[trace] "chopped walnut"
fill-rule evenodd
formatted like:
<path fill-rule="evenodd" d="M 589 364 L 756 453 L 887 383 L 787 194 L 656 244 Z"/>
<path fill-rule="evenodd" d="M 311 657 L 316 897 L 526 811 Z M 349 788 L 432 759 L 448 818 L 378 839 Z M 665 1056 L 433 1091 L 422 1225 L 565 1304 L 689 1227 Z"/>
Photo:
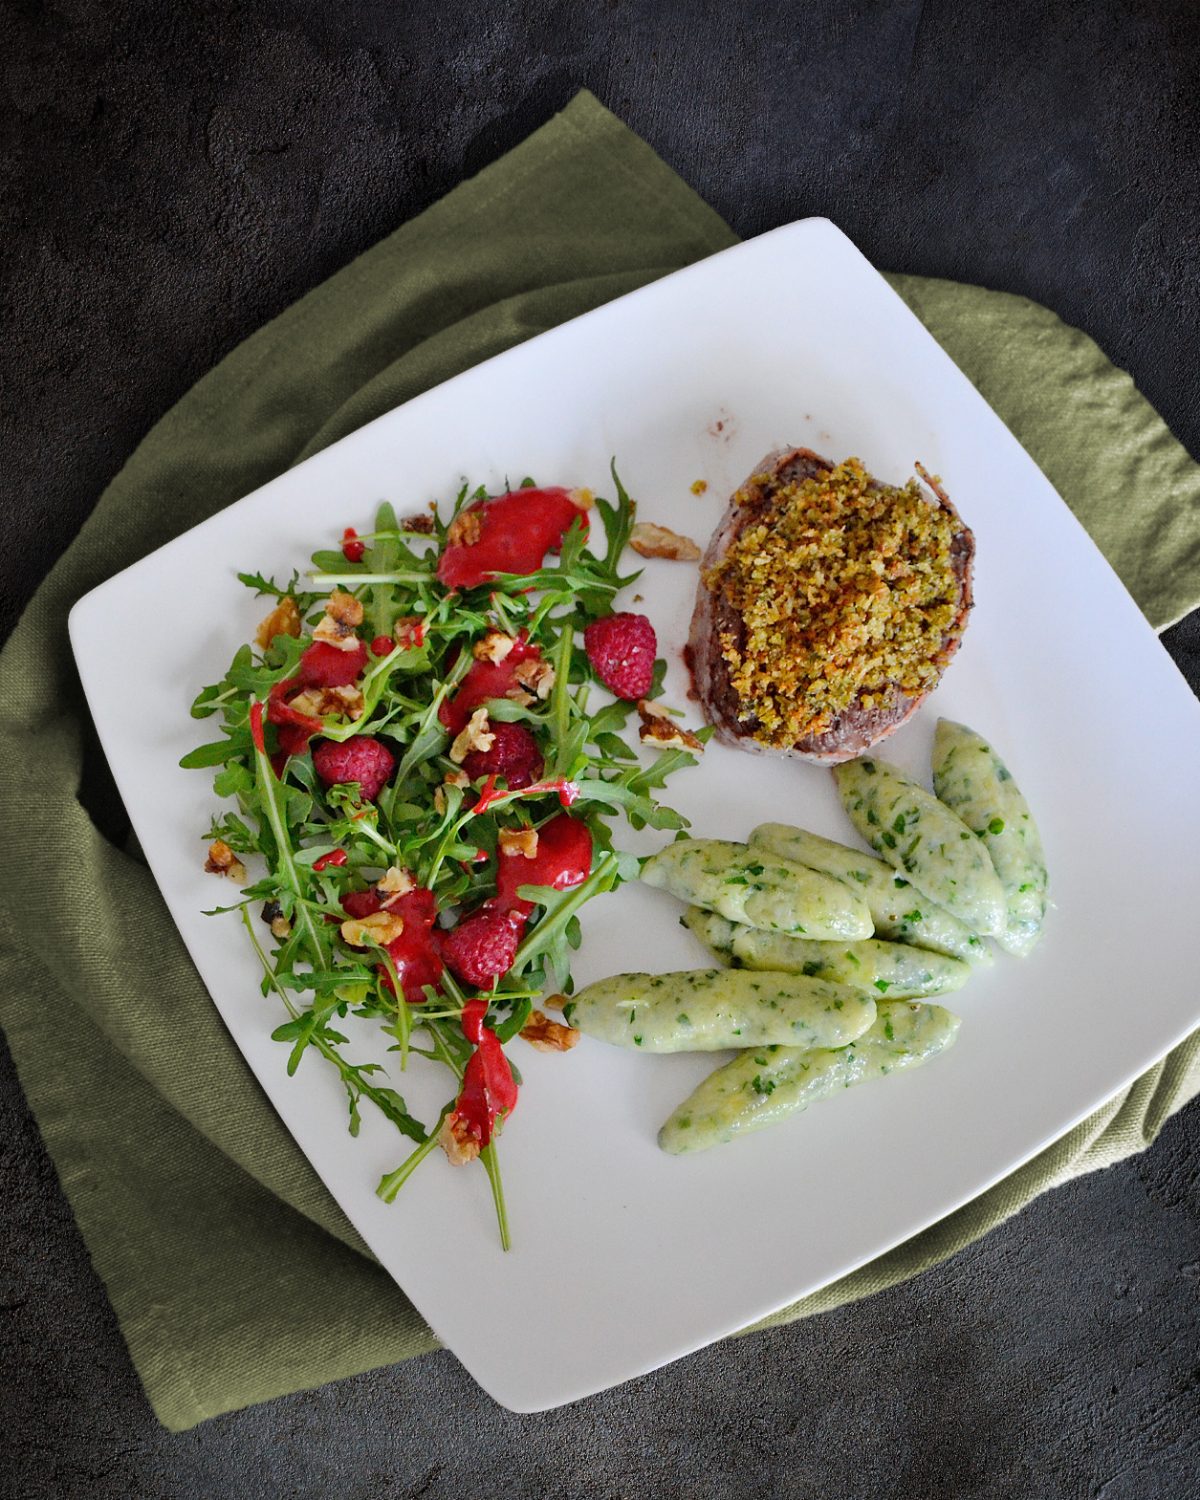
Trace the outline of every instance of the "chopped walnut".
<path fill-rule="evenodd" d="M 431 513 L 419 513 L 405 518 L 400 522 L 400 529 L 405 532 L 426 535 L 433 534 L 435 527 L 434 518 Z"/>
<path fill-rule="evenodd" d="M 480 1143 L 470 1131 L 465 1122 L 456 1112 L 451 1112 L 444 1120 L 438 1134 L 438 1143 L 442 1148 L 450 1162 L 455 1165 L 464 1165 L 476 1159 L 480 1152 Z"/>
<path fill-rule="evenodd" d="M 639 731 L 639 740 L 655 749 L 679 748 L 698 754 L 703 753 L 703 742 L 692 732 L 676 722 L 670 714 L 659 705 L 643 698 L 637 704 L 641 725 Z"/>
<path fill-rule="evenodd" d="M 337 622 L 354 627 L 361 625 L 364 617 L 364 609 L 362 603 L 353 594 L 334 588 L 325 606 L 325 612 Z"/>
<path fill-rule="evenodd" d="M 708 485 L 704 479 L 696 479 L 690 487 L 692 495 L 698 496 L 702 495 L 707 491 Z"/>
<path fill-rule="evenodd" d="M 337 620 L 327 612 L 313 631 L 313 641 L 323 643 L 345 651 L 356 650 L 360 641 L 353 626 Z"/>
<path fill-rule="evenodd" d="M 505 698 L 514 702 L 523 707 L 531 706 L 536 700 L 534 696 L 521 687 L 510 687 L 504 694 Z"/>
<path fill-rule="evenodd" d="M 479 541 L 482 529 L 482 519 L 479 511 L 465 510 L 455 517 L 448 528 L 447 537 L 448 544 L 454 546 L 471 546 Z"/>
<path fill-rule="evenodd" d="M 448 757 L 456 764 L 460 765 L 473 750 L 486 751 L 491 749 L 496 735 L 490 732 L 487 711 L 481 706 L 473 712 L 468 723 L 452 742 Z"/>
<path fill-rule="evenodd" d="M 465 771 L 457 768 L 447 771 L 444 777 L 444 784 L 458 787 L 464 789 L 471 785 L 471 780 Z"/>
<path fill-rule="evenodd" d="M 594 507 L 596 498 L 594 492 L 589 488 L 584 487 L 567 490 L 567 494 L 572 503 L 580 510 L 585 512 Z"/>
<path fill-rule="evenodd" d="M 529 860 L 536 858 L 538 846 L 538 835 L 537 830 L 531 829 L 503 829 L 499 835 L 499 848 L 502 853 L 509 856 L 520 855 Z"/>
<path fill-rule="evenodd" d="M 384 946 L 398 938 L 404 932 L 404 921 L 399 915 L 386 911 L 380 911 L 359 919 L 349 919 L 341 923 L 340 932 L 344 941 L 352 947 L 363 947 L 373 944 Z"/>
<path fill-rule="evenodd" d="M 444 786 L 440 785 L 434 789 L 433 798 L 433 803 L 435 811 L 439 817 L 444 816 L 447 807 L 447 803 Z"/>
<path fill-rule="evenodd" d="M 302 623 L 298 607 L 294 598 L 289 595 L 282 598 L 274 609 L 262 620 L 257 629 L 255 637 L 256 643 L 261 649 L 266 650 L 278 634 L 297 638 L 301 633 Z"/>
<path fill-rule="evenodd" d="M 549 695 L 555 683 L 555 669 L 549 662 L 536 658 L 529 658 L 517 664 L 513 670 L 513 676 L 520 685 L 535 694 L 538 699 L 545 700 Z"/>
<path fill-rule="evenodd" d="M 579 1040 L 580 1033 L 577 1029 L 553 1020 L 540 1011 L 534 1010 L 519 1035 L 539 1051 L 560 1052 L 573 1048 Z"/>
<path fill-rule="evenodd" d="M 217 839 L 210 845 L 204 867 L 207 872 L 225 876 L 238 884 L 245 884 L 247 877 L 245 866 L 224 840 Z"/>
<path fill-rule="evenodd" d="M 383 877 L 374 885 L 375 895 L 380 899 L 382 907 L 387 910 L 404 896 L 416 888 L 415 879 L 409 870 L 390 865 Z"/>
<path fill-rule="evenodd" d="M 568 1002 L 568 997 L 561 993 L 553 993 L 543 997 L 543 1005 L 548 1008 L 553 1010 L 562 1011 Z"/>
<path fill-rule="evenodd" d="M 288 706 L 297 712 L 313 717 L 342 716 L 354 721 L 362 717 L 365 707 L 364 699 L 361 690 L 353 686 L 340 686 L 331 688 L 310 687 L 289 700 Z"/>
<path fill-rule="evenodd" d="M 475 642 L 472 647 L 472 654 L 476 660 L 497 663 L 504 661 L 511 652 L 516 643 L 514 638 L 495 628 L 489 628 L 481 639 Z"/>
<path fill-rule="evenodd" d="M 694 541 L 667 528 L 653 523 L 639 522 L 633 526 L 629 544 L 639 555 L 649 558 L 694 561 L 701 557 L 701 550 Z"/>
<path fill-rule="evenodd" d="M 286 917 L 281 914 L 272 918 L 270 925 L 270 931 L 275 938 L 281 941 L 289 936 L 292 929 L 291 924 Z"/>

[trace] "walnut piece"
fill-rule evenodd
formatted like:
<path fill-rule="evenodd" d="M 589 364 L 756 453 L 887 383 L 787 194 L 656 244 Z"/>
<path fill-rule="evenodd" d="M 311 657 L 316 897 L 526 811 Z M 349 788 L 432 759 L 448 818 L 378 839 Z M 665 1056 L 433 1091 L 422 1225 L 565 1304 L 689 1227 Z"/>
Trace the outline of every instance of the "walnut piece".
<path fill-rule="evenodd" d="M 270 931 L 277 940 L 282 940 L 288 937 L 292 930 L 290 921 L 281 913 L 270 920 Z"/>
<path fill-rule="evenodd" d="M 537 698 L 544 701 L 549 695 L 555 683 L 555 669 L 549 662 L 536 658 L 527 658 L 513 667 L 513 678 L 524 688 L 535 694 Z M 511 692 L 505 696 L 513 696 Z"/>
<path fill-rule="evenodd" d="M 354 627 L 337 620 L 330 614 L 325 614 L 313 632 L 313 641 L 323 643 L 345 651 L 351 651 L 357 649 L 359 642 Z"/>
<path fill-rule="evenodd" d="M 472 653 L 475 660 L 499 663 L 506 659 L 516 644 L 514 638 L 497 629 L 489 628 L 481 639 L 475 642 L 472 647 Z"/>
<path fill-rule="evenodd" d="M 365 705 L 361 690 L 353 686 L 341 686 L 330 688 L 310 687 L 289 700 L 288 706 L 297 712 L 313 717 L 342 716 L 354 721 L 362 717 Z"/>
<path fill-rule="evenodd" d="M 435 528 L 433 515 L 429 513 L 419 513 L 404 518 L 400 523 L 400 529 L 405 532 L 426 535 L 432 534 Z"/>
<path fill-rule="evenodd" d="M 594 507 L 596 498 L 594 493 L 590 488 L 582 487 L 567 490 L 567 495 L 571 502 L 581 511 L 586 512 Z"/>
<path fill-rule="evenodd" d="M 364 606 L 353 594 L 334 588 L 325 606 L 325 612 L 337 622 L 354 627 L 361 625 L 364 618 Z"/>
<path fill-rule="evenodd" d="M 694 561 L 701 557 L 701 550 L 694 541 L 667 528 L 653 523 L 639 522 L 633 526 L 629 544 L 639 555 L 649 558 Z"/>
<path fill-rule="evenodd" d="M 210 845 L 204 867 L 207 872 L 224 876 L 239 884 L 244 884 L 248 878 L 245 866 L 224 840 L 217 839 Z"/>
<path fill-rule="evenodd" d="M 444 784 L 458 787 L 464 789 L 471 785 L 471 780 L 465 771 L 457 768 L 447 772 L 444 777 Z"/>
<path fill-rule="evenodd" d="M 255 637 L 256 643 L 261 649 L 266 650 L 278 634 L 297 638 L 301 633 L 302 623 L 298 607 L 294 598 L 289 595 L 282 598 L 274 609 L 262 621 L 257 628 Z"/>
<path fill-rule="evenodd" d="M 507 856 L 522 856 L 530 861 L 536 857 L 538 846 L 538 832 L 533 829 L 503 829 L 499 835 L 499 846 L 501 853 Z"/>
<path fill-rule="evenodd" d="M 448 528 L 447 537 L 448 544 L 454 546 L 471 546 L 479 541 L 482 529 L 482 519 L 479 511 L 473 510 L 465 510 L 455 517 Z"/>
<path fill-rule="evenodd" d="M 480 1152 L 480 1143 L 471 1133 L 462 1118 L 455 1112 L 451 1112 L 444 1120 L 438 1134 L 438 1142 L 451 1163 L 459 1166 L 464 1165 L 476 1159 Z"/>
<path fill-rule="evenodd" d="M 324 615 L 314 631 L 314 639 L 347 651 L 356 649 L 359 644 L 355 629 L 363 622 L 364 612 L 362 603 L 350 593 L 335 588 L 326 603 Z"/>
<path fill-rule="evenodd" d="M 484 751 L 491 750 L 495 736 L 489 729 L 489 723 L 486 708 L 480 707 L 473 712 L 468 723 L 453 741 L 449 753 L 449 759 L 460 766 L 468 754 L 475 750 Z"/>
<path fill-rule="evenodd" d="M 411 872 L 407 869 L 390 866 L 374 887 L 375 894 L 380 899 L 382 907 L 387 910 L 404 896 L 416 888 L 416 882 Z"/>
<path fill-rule="evenodd" d="M 655 749 L 679 748 L 698 755 L 703 753 L 704 745 L 695 734 L 681 725 L 663 708 L 650 700 L 638 700 L 637 708 L 641 722 L 639 737 L 641 742 Z"/>
<path fill-rule="evenodd" d="M 580 1032 L 574 1028 L 553 1020 L 540 1011 L 534 1010 L 519 1035 L 541 1052 L 559 1052 L 572 1049 L 579 1040 Z"/>
<path fill-rule="evenodd" d="M 352 947 L 365 947 L 371 944 L 384 946 L 401 936 L 404 930 L 404 920 L 399 916 L 389 911 L 380 911 L 359 919 L 348 919 L 340 924 L 340 932 L 344 941 Z"/>

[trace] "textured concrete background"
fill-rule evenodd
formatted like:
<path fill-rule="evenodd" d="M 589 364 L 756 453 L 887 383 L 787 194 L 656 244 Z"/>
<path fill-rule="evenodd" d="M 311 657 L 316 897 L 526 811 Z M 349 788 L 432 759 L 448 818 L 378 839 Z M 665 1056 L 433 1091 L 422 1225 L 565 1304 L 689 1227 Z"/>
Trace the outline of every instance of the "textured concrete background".
<path fill-rule="evenodd" d="M 0 587 L 4 631 L 147 427 L 231 346 L 383 234 L 516 142 L 586 84 L 633 126 L 744 235 L 811 213 L 830 215 L 881 267 L 964 279 L 1033 296 L 1090 333 L 1136 380 L 1194 454 L 1200 454 L 1200 12 L 1193 3 L 832 4 L 447 3 L 410 15 L 386 0 L 346 2 L 0 3 L 0 252 L 4 257 L 0 351 L 0 470 L 5 480 Z M 0 1054 L 0 1494 L 17 1497 L 472 1496 L 721 1497 L 1075 1497 L 1180 1500 L 1200 1494 L 1200 1109 L 1184 1112 L 1146 1156 L 1060 1190 L 941 1270 L 834 1316 L 713 1348 L 660 1373 L 556 1414 L 519 1418 L 494 1407 L 444 1353 L 168 1436 L 154 1423 L 2 1047 Z M 1194 616 L 1165 639 L 1200 691 L 1200 629 Z"/>

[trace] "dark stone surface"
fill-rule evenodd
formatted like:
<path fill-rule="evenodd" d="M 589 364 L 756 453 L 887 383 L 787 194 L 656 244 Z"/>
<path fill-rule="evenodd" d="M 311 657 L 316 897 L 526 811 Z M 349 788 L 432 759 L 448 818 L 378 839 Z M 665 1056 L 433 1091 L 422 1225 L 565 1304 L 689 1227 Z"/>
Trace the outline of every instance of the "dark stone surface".
<path fill-rule="evenodd" d="M 0 240 L 5 262 L 0 349 L 0 469 L 5 479 L 0 626 L 4 631 L 142 434 L 222 354 L 299 294 L 521 138 L 586 84 L 639 131 L 745 235 L 809 213 L 829 214 L 881 267 L 951 277 L 1028 294 L 1088 331 L 1137 381 L 1193 453 L 1200 453 L 1200 230 L 1200 15 L 1190 0 L 1092 4 L 691 4 L 447 3 L 411 14 L 384 0 L 343 4 L 12 0 L 1 5 Z M 0 1493 L 21 1496 L 531 1496 L 1056 1497 L 1173 1500 L 1200 1494 L 1200 1109 L 1188 1109 L 1145 1156 L 1059 1190 L 941 1270 L 837 1315 L 724 1345 L 561 1413 L 519 1418 L 494 1407 L 444 1353 L 169 1435 L 155 1425 L 2 1048 L 0 1055 Z M 1165 641 L 1200 690 L 1200 629 L 1194 616 Z"/>

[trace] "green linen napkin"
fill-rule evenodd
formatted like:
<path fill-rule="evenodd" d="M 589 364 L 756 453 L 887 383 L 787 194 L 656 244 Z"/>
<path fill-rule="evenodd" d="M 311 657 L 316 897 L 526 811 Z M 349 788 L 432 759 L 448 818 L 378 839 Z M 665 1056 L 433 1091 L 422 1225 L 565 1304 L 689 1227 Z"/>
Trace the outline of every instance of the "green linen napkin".
<path fill-rule="evenodd" d="M 6 884 L 0 904 L 0 1016 L 23 1084 L 155 1412 L 179 1430 L 214 1414 L 431 1350 L 437 1341 L 344 1219 L 283 1128 L 224 1030 L 138 853 L 112 846 L 93 826 L 76 796 L 93 747 L 65 633 L 69 606 L 94 585 L 362 423 L 488 356 L 736 241 L 729 229 L 637 138 L 586 94 L 518 148 L 336 275 L 233 352 L 149 433 L 41 588 L 0 659 L 0 754 L 9 770 L 0 816 L 4 848 L 29 850 L 31 863 Z M 1131 383 L 1087 338 L 1020 298 L 920 278 L 892 277 L 892 283 L 1015 431 L 1092 533 L 1156 627 L 1171 623 L 1200 601 L 1200 473 Z M 1200 1089 L 1200 1040 L 1192 1038 L 1111 1103 L 983 1197 L 878 1261 L 768 1320 L 775 1323 L 846 1303 L 937 1263 L 1055 1184 L 1145 1148 L 1172 1112 Z"/>

